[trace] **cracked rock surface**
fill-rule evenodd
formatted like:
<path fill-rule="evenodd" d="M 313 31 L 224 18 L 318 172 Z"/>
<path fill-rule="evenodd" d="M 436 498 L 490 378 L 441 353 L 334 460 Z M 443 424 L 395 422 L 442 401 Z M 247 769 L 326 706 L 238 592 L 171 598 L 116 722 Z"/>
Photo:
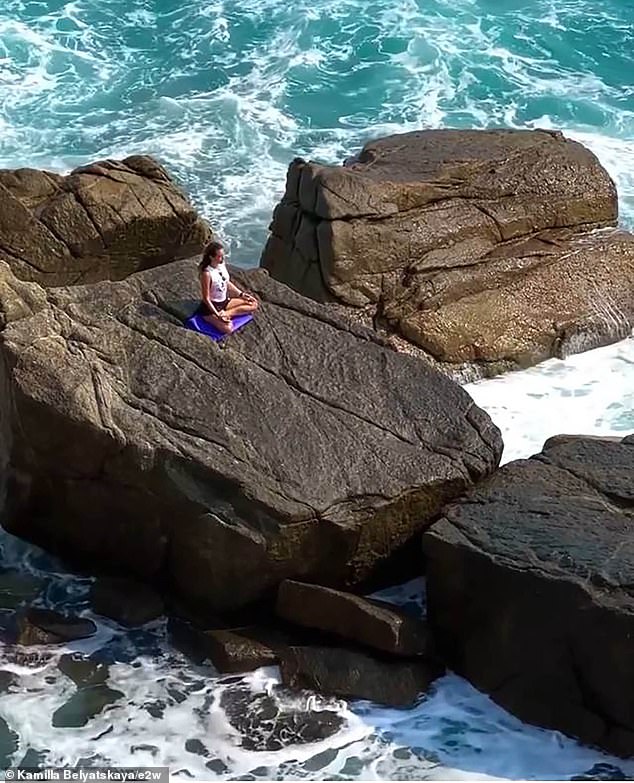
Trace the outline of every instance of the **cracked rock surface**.
<path fill-rule="evenodd" d="M 463 499 L 444 510 L 443 516 L 423 537 L 427 559 L 429 620 L 449 665 L 523 720 L 560 731 L 622 755 L 634 755 L 634 450 L 634 437 L 618 440 L 573 436 L 558 436 L 547 441 L 541 454 L 505 465 Z"/>
<path fill-rule="evenodd" d="M 17 278 L 47 286 L 73 285 L 108 279 L 122 279 L 133 272 L 196 254 L 209 236 L 209 229 L 186 198 L 156 161 L 147 156 L 131 156 L 122 161 L 106 160 L 78 168 L 66 176 L 33 169 L 0 170 L 0 260 L 8 262 Z"/>
<path fill-rule="evenodd" d="M 370 576 L 397 548 L 425 528 L 441 506 L 497 467 L 503 444 L 498 430 L 461 387 L 424 364 L 390 349 L 372 332 L 340 318 L 270 278 L 265 271 L 233 272 L 238 283 L 257 293 L 263 303 L 253 322 L 220 346 L 180 325 L 198 304 L 196 261 L 186 260 L 138 273 L 121 282 L 47 289 L 31 284 L 16 285 L 6 264 L 0 267 L 0 312 L 6 295 L 12 315 L 1 335 L 0 469 L 9 483 L 3 524 L 11 531 L 57 550 L 153 580 L 163 580 L 187 598 L 214 610 L 231 610 L 259 598 L 287 577 L 336 586 L 354 586 Z M 29 303 L 19 307 L 19 292 L 24 289 Z"/>
<path fill-rule="evenodd" d="M 615 186 L 595 156 L 583 146 L 551 131 L 480 131 L 430 130 L 392 136 L 369 143 L 343 166 L 325 166 L 296 159 L 289 168 L 285 195 L 275 210 L 270 237 L 260 262 L 276 278 L 317 301 L 336 303 L 392 339 L 397 349 L 419 355 L 450 375 L 467 379 L 532 365 L 552 356 L 563 356 L 625 338 L 634 324 L 634 236 L 624 231 L 593 231 L 616 225 L 617 201 Z"/>

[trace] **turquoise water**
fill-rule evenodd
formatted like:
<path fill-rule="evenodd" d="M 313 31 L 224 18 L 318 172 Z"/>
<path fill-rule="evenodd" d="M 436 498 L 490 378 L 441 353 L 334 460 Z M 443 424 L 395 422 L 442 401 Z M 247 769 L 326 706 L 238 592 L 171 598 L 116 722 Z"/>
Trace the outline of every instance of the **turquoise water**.
<path fill-rule="evenodd" d="M 273 207 L 282 192 L 288 162 L 298 154 L 325 162 L 340 162 L 370 137 L 423 127 L 557 127 L 593 148 L 618 184 L 622 223 L 634 226 L 634 0 L 294 0 L 171 0 L 2 0 L 0 7 L 0 167 L 35 166 L 62 171 L 98 158 L 144 152 L 156 155 L 178 179 L 229 246 L 234 263 L 257 264 Z M 248 779 L 540 779 L 569 779 L 606 762 L 634 777 L 634 765 L 608 759 L 557 734 L 524 726 L 451 674 L 410 712 L 315 699 L 314 706 L 336 708 L 345 720 L 341 731 L 324 743 L 302 747 L 291 740 L 279 751 L 248 751 L 226 720 L 219 696 L 234 687 L 269 692 L 278 680 L 276 670 L 262 670 L 236 683 L 190 663 L 171 643 L 162 620 L 136 633 L 99 621 L 99 635 L 76 647 L 110 664 L 109 685 L 121 693 L 120 699 L 81 728 L 54 728 L 51 715 L 74 693 L 72 683 L 56 669 L 56 657 L 24 666 L 0 646 L 0 667 L 17 675 L 18 688 L 0 696 L 0 714 L 18 738 L 11 759 L 17 764 L 28 752 L 49 763 L 167 764 L 182 777 Z M 531 455 L 565 422 L 569 431 L 618 434 L 634 430 L 634 340 L 616 346 L 475 385 L 468 389 L 503 429 L 507 459 Z M 41 603 L 90 615 L 87 599 L 89 580 L 76 578 L 36 549 L 5 535 L 0 536 L 0 567 L 34 575 L 42 582 Z M 408 602 L 421 599 L 420 583 L 393 590 L 387 597 Z M 293 707 L 293 698 L 286 693 L 282 706 Z M 0 759 L 5 751 L 0 721 Z"/>
<path fill-rule="evenodd" d="M 231 246 L 234 263 L 257 263 L 274 202 L 282 190 L 287 162 L 298 154 L 329 162 L 340 161 L 373 135 L 421 127 L 551 126 L 563 128 L 593 147 L 619 183 L 626 220 L 634 211 L 634 0 L 312 0 L 172 1 L 163 0 L 4 0 L 0 9 L 0 166 L 33 165 L 63 169 L 100 157 L 150 151 L 165 162 Z"/>

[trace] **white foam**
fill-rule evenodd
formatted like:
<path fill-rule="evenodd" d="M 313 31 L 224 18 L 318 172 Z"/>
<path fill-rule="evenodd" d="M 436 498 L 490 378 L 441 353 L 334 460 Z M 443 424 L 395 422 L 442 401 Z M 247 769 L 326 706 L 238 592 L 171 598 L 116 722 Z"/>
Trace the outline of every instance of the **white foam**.
<path fill-rule="evenodd" d="M 505 444 L 504 461 L 527 457 L 540 451 L 545 440 L 549 437 L 563 432 L 622 437 L 634 431 L 634 339 L 628 339 L 619 343 L 569 357 L 564 360 L 553 359 L 529 369 L 471 384 L 465 387 L 477 404 L 486 410 L 501 430 Z"/>

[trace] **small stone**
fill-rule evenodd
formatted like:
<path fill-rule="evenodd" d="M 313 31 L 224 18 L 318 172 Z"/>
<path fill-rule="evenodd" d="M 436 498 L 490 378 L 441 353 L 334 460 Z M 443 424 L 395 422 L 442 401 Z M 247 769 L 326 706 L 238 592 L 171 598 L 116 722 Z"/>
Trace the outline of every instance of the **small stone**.
<path fill-rule="evenodd" d="M 62 655 L 58 662 L 58 669 L 67 676 L 79 687 L 97 685 L 105 683 L 108 677 L 109 672 L 108 668 L 105 664 L 74 654 Z"/>

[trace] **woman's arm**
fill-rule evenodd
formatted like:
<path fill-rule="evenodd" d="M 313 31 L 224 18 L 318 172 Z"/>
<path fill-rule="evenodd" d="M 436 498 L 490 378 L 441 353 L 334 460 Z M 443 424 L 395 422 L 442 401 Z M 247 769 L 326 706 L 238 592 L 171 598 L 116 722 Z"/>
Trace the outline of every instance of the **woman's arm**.
<path fill-rule="evenodd" d="M 239 288 L 231 281 L 229 280 L 227 284 L 227 292 L 230 297 L 237 297 L 241 298 L 244 292 Z"/>
<path fill-rule="evenodd" d="M 228 292 L 229 296 L 231 296 L 243 299 L 247 301 L 254 301 L 255 297 L 250 293 L 244 290 L 240 289 L 234 284 L 230 280 L 228 283 Z"/>

